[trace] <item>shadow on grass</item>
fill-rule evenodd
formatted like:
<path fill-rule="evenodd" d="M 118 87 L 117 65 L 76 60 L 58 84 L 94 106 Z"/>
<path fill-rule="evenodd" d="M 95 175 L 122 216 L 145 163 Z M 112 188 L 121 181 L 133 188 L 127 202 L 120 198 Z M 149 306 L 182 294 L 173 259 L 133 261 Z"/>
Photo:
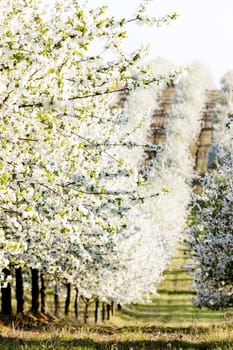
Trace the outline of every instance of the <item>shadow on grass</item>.
<path fill-rule="evenodd" d="M 102 349 L 109 350 L 138 350 L 149 349 L 153 350 L 158 349 L 163 350 L 180 349 L 178 350 L 187 349 L 191 350 L 193 349 L 208 350 L 215 349 L 228 350 L 232 349 L 233 344 L 218 342 L 213 343 L 211 342 L 203 342 L 195 343 L 181 340 L 154 340 L 116 341 L 112 341 L 96 342 L 91 339 L 69 340 L 49 340 L 45 341 L 29 340 L 25 341 L 20 339 L 14 338 L 0 338 L 0 346 L 1 350 L 55 350 L 53 349 L 60 350 L 70 349 L 77 350 L 77 349 L 84 350 L 98 350 Z"/>
<path fill-rule="evenodd" d="M 135 308 L 129 307 L 128 308 L 124 307 L 121 312 L 121 318 L 124 319 L 124 315 L 130 317 L 136 320 L 146 321 L 147 320 L 153 321 L 158 320 L 162 322 L 174 321 L 180 323 L 180 324 L 190 322 L 196 320 L 202 320 L 213 323 L 224 320 L 223 315 L 215 311 L 204 309 L 193 308 L 191 305 L 187 306 L 181 304 L 169 305 L 158 305 L 154 307 L 147 307 L 144 305 L 137 305 Z"/>
<path fill-rule="evenodd" d="M 167 270 L 164 272 L 164 276 L 170 275 L 175 276 L 175 275 L 179 276 L 183 274 L 188 277 L 185 278 L 185 280 L 191 280 L 191 279 L 187 274 L 187 270 L 182 268 L 180 268 L 178 269 Z M 174 258 L 173 259 L 174 261 Z"/>
<path fill-rule="evenodd" d="M 196 292 L 195 291 L 187 290 L 178 290 L 172 291 L 172 290 L 170 291 L 166 289 L 158 289 L 158 293 L 170 295 L 175 295 L 173 296 L 180 295 L 184 295 L 188 298 L 190 296 L 196 295 Z"/>

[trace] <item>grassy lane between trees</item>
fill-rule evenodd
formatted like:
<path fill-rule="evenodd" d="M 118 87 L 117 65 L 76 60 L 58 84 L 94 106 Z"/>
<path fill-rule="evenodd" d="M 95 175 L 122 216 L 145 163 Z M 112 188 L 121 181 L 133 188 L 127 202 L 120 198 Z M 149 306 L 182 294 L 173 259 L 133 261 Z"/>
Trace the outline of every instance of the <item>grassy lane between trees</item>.
<path fill-rule="evenodd" d="M 187 261 L 184 250 L 180 248 L 179 253 L 167 270 L 164 281 L 159 288 L 160 297 L 153 297 L 151 303 L 124 306 L 121 311 L 116 313 L 109 323 L 97 326 L 92 325 L 84 326 L 70 319 L 59 322 L 47 323 L 30 322 L 22 327 L 17 320 L 8 325 L 2 323 L 0 327 L 0 350 L 6 350 L 32 350 L 53 350 L 78 349 L 82 350 L 104 349 L 115 350 L 168 349 L 180 350 L 185 349 L 203 349 L 233 350 L 233 311 L 229 310 L 225 312 L 196 308 L 190 301 L 195 295 L 191 288 L 191 278 L 183 267 Z"/>
<path fill-rule="evenodd" d="M 185 267 L 189 262 L 187 255 L 187 251 L 182 248 L 180 248 L 176 257 L 175 257 L 165 273 L 165 278 L 158 289 L 159 297 L 152 297 L 152 303 L 131 305 L 124 307 L 119 319 L 117 319 L 117 324 L 121 325 L 123 321 L 129 325 L 135 324 L 136 323 L 142 325 L 149 324 L 164 327 L 198 327 L 200 326 L 207 327 L 211 325 L 223 325 L 231 316 L 231 311 L 223 312 L 211 310 L 204 308 L 199 308 L 193 305 L 190 299 L 195 299 L 195 292 L 191 287 L 192 283 L 192 279 Z"/>

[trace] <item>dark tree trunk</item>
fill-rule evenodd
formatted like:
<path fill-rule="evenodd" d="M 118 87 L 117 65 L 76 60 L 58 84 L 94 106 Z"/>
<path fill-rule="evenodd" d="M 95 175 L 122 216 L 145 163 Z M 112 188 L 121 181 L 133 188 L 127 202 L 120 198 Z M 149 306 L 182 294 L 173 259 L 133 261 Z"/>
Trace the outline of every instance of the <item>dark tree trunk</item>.
<path fill-rule="evenodd" d="M 23 313 L 24 311 L 24 291 L 23 282 L 22 269 L 23 268 L 19 267 L 15 269 L 16 290 L 16 295 L 17 309 L 17 313 Z"/>
<path fill-rule="evenodd" d="M 2 298 L 2 313 L 7 315 L 11 315 L 12 314 L 12 310 L 11 293 L 11 287 L 10 283 L 7 283 L 7 285 L 5 288 L 1 288 Z M 6 279 L 11 274 L 10 270 L 5 268 L 3 271 Z"/>
<path fill-rule="evenodd" d="M 98 315 L 99 305 L 99 301 L 100 300 L 96 299 L 95 304 L 95 309 L 94 316 L 95 324 L 99 323 L 98 322 Z"/>
<path fill-rule="evenodd" d="M 71 283 L 67 283 L 66 286 L 67 291 L 65 303 L 65 315 L 67 315 L 67 317 L 70 313 L 71 297 Z"/>
<path fill-rule="evenodd" d="M 43 273 L 42 272 L 40 276 L 41 286 L 40 292 L 41 304 L 41 312 L 44 313 L 45 313 L 45 309 L 46 297 L 46 282 L 45 277 Z"/>
<path fill-rule="evenodd" d="M 79 315 L 79 293 L 78 288 L 76 288 L 75 296 L 74 305 L 75 317 L 78 321 Z"/>
<path fill-rule="evenodd" d="M 110 316 L 111 306 L 110 304 L 107 304 L 107 320 L 110 320 Z"/>
<path fill-rule="evenodd" d="M 117 309 L 119 312 L 122 308 L 121 304 L 117 304 Z"/>
<path fill-rule="evenodd" d="M 83 298 L 85 306 L 84 309 L 84 324 L 87 324 L 88 322 L 89 314 L 88 316 L 89 303 L 89 299 L 87 298 Z"/>
<path fill-rule="evenodd" d="M 32 313 L 37 314 L 39 311 L 39 295 L 40 297 L 39 288 L 39 273 L 38 269 L 33 269 L 32 267 L 31 271 L 32 281 L 32 285 L 31 294 L 32 300 L 31 309 Z"/>
<path fill-rule="evenodd" d="M 112 300 L 111 305 L 111 315 L 114 316 L 114 303 Z"/>
<path fill-rule="evenodd" d="M 57 316 L 59 316 L 60 308 L 59 295 L 57 285 L 55 286 L 54 297 L 54 314 Z"/>
<path fill-rule="evenodd" d="M 102 306 L 102 322 L 105 322 L 105 315 L 106 313 L 105 304 L 103 301 Z"/>

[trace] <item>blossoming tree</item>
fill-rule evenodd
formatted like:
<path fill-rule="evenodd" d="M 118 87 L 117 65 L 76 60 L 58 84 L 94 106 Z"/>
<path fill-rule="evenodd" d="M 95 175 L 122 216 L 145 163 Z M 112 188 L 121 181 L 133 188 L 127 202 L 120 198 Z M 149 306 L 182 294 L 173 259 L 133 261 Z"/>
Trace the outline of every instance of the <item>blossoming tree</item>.
<path fill-rule="evenodd" d="M 197 298 L 196 303 L 201 306 L 206 306 L 210 308 L 229 307 L 233 305 L 233 282 L 232 267 L 233 262 L 232 258 L 233 254 L 233 233 L 232 229 L 233 215 L 233 168 L 232 117 L 231 113 L 233 105 L 232 102 L 232 72 L 228 72 L 222 80 L 223 84 L 221 103 L 216 109 L 215 113 L 219 120 L 223 121 L 229 113 L 229 119 L 225 120 L 227 128 L 222 126 L 216 130 L 215 140 L 218 146 L 218 151 L 216 156 L 217 168 L 212 172 L 206 175 L 202 181 L 203 189 L 202 193 L 194 197 L 188 234 L 187 244 L 191 249 L 191 255 L 193 259 L 194 286 L 197 292 Z"/>
<path fill-rule="evenodd" d="M 9 282 L 11 268 L 31 269 L 36 281 L 34 290 L 38 296 L 38 271 L 45 272 L 54 280 L 73 282 L 83 285 L 101 268 L 108 266 L 117 267 L 117 242 L 135 231 L 132 227 L 125 233 L 127 226 L 125 213 L 141 199 L 138 189 L 138 164 L 143 160 L 143 146 L 140 137 L 145 134 L 151 107 L 146 105 L 142 119 L 136 110 L 134 115 L 122 114 L 121 108 L 114 104 L 114 95 L 122 91 L 127 92 L 150 85 L 159 83 L 163 78 L 145 70 L 141 62 L 146 52 L 143 48 L 129 55 L 122 50 L 121 45 L 126 36 L 126 25 L 130 22 L 148 23 L 167 22 L 175 18 L 175 14 L 156 19 L 146 16 L 146 2 L 142 2 L 135 17 L 129 20 L 123 19 L 118 21 L 105 15 L 105 7 L 91 9 L 85 6 L 85 2 L 73 0 L 55 4 L 51 14 L 47 15 L 41 1 L 3 0 L 0 5 L 1 15 L 0 22 L 1 34 L 0 47 L 1 57 L 0 68 L 1 166 L 0 170 L 1 196 L 1 280 Z M 101 41 L 101 51 L 95 54 L 92 45 Z M 31 308 L 37 311 L 38 302 Z M 112 57 L 109 62 L 104 55 Z M 134 152 L 135 147 L 142 151 Z"/>

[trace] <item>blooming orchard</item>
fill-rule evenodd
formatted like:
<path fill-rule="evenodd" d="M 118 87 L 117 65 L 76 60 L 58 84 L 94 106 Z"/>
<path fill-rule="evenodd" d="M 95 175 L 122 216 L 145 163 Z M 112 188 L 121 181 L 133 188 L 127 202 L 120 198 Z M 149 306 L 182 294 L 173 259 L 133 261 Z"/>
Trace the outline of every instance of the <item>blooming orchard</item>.
<path fill-rule="evenodd" d="M 151 292 L 174 251 L 176 242 L 183 227 L 190 190 L 186 182 L 192 169 L 188 147 L 190 140 L 185 136 L 188 124 L 193 128 L 189 133 L 194 135 L 199 126 L 198 120 L 203 101 L 201 96 L 208 84 L 205 78 L 193 89 L 194 78 L 204 73 L 198 68 L 178 85 L 176 99 L 179 103 L 177 109 L 171 112 L 174 119 L 168 125 L 168 142 L 158 158 L 145 167 L 145 150 L 155 149 L 146 140 L 151 121 L 151 115 L 156 106 L 164 82 L 174 81 L 179 73 L 174 70 L 164 76 L 142 64 L 146 51 L 142 48 L 130 55 L 122 51 L 121 44 L 127 36 L 126 27 L 131 22 L 162 24 L 174 19 L 176 14 L 157 19 L 146 16 L 146 0 L 141 4 L 135 18 L 116 20 L 105 16 L 105 7 L 90 9 L 85 6 L 85 1 L 68 0 L 63 3 L 57 3 L 49 16 L 45 14 L 42 3 L 30 0 L 5 0 L 0 3 L 0 26 L 2 35 L 0 41 L 0 129 L 1 133 L 0 172 L 0 205 L 1 279 L 9 278 L 7 271 L 21 266 L 26 272 L 33 268 L 45 274 L 52 285 L 71 283 L 76 286 L 85 298 L 98 297 L 104 300 L 115 300 L 122 303 L 140 300 L 144 294 Z M 96 40 L 101 41 L 104 55 L 93 53 L 92 45 Z M 120 93 L 129 94 L 126 103 L 122 107 L 117 99 Z M 105 57 L 106 51 L 113 58 L 109 61 Z"/>

